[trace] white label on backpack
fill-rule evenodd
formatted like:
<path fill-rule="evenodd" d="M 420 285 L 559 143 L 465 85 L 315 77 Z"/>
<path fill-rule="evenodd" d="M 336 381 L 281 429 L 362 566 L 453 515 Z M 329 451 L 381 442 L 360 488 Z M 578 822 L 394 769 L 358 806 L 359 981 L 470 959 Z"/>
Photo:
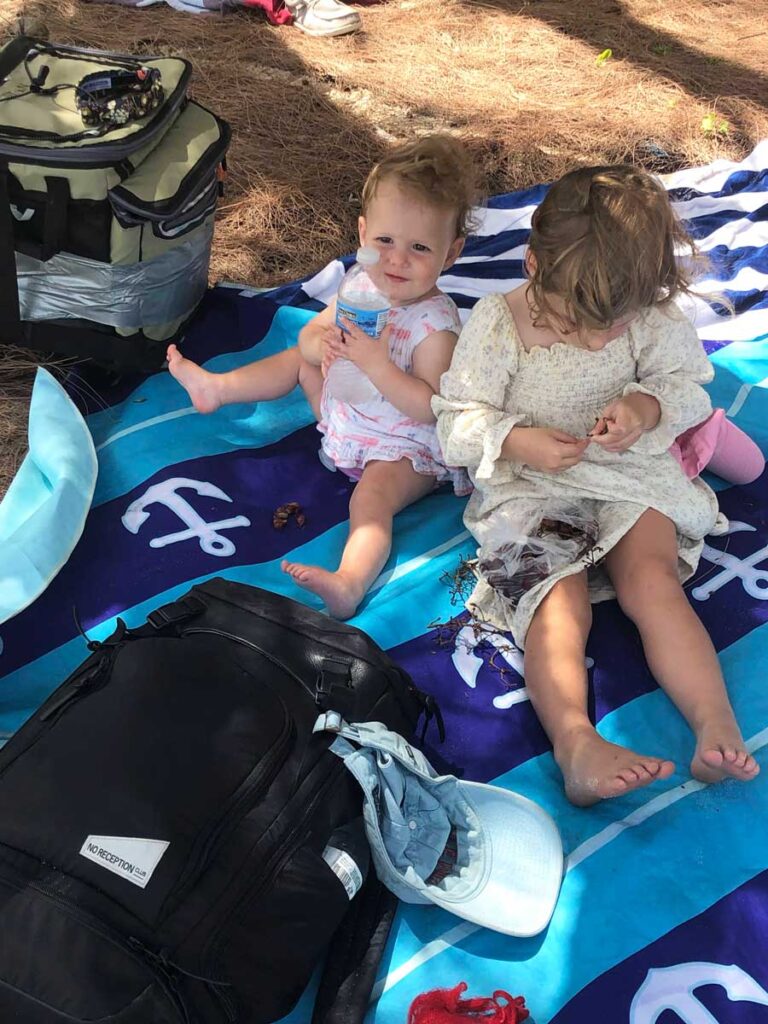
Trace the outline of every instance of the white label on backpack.
<path fill-rule="evenodd" d="M 134 884 L 142 888 L 146 887 L 161 858 L 169 846 L 169 842 L 159 840 L 123 837 L 88 835 L 80 851 L 81 855 Z"/>
<path fill-rule="evenodd" d="M 325 861 L 343 885 L 350 901 L 352 900 L 363 884 L 363 877 L 354 859 L 346 852 L 331 846 L 327 846 L 322 855 Z"/>

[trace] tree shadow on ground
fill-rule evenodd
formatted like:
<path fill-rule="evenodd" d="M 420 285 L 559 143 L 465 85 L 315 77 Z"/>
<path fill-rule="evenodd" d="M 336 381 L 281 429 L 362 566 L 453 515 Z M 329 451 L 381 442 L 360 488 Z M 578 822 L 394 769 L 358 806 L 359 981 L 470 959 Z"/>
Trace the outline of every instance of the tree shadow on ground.
<path fill-rule="evenodd" d="M 584 42 L 598 53 L 611 47 L 614 57 L 676 84 L 692 95 L 714 103 L 725 98 L 746 100 L 768 110 L 768 76 L 735 60 L 709 54 L 668 31 L 653 27 L 639 20 L 622 0 L 587 0 L 577 3 L 571 0 L 495 0 L 462 0 L 466 5 L 488 10 L 492 9 L 539 21 L 568 37 Z M 721 8 L 723 19 L 728 17 L 728 5 L 718 0 L 711 3 Z M 729 40 L 731 48 L 742 38 L 750 38 L 749 34 Z M 759 21 L 755 18 L 755 36 L 759 35 Z"/>

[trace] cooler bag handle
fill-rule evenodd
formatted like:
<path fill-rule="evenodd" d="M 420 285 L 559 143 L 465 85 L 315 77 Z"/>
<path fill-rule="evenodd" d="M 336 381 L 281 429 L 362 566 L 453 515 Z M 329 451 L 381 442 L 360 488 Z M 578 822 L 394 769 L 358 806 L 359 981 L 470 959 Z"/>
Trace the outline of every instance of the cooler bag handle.
<path fill-rule="evenodd" d="M 0 342 L 46 351 L 55 351 L 84 358 L 90 357 L 103 362 L 105 345 L 114 344 L 114 339 L 103 333 L 84 326 L 74 332 L 70 344 L 62 347 L 60 328 L 44 321 L 30 322 L 21 320 L 18 290 L 13 219 L 11 212 L 8 183 L 10 172 L 7 162 L 0 162 Z M 68 211 L 69 185 L 67 179 L 52 177 L 46 179 L 48 195 L 40 258 L 49 259 L 60 250 L 65 231 Z M 127 368 L 145 372 L 156 369 L 160 360 L 151 357 L 158 345 L 143 337 L 140 345 L 134 338 L 124 339 L 123 361 Z"/>
<path fill-rule="evenodd" d="M 21 344 L 21 326 L 15 254 L 13 219 L 11 213 L 8 186 L 8 165 L 0 165 L 0 329 L 2 340 L 15 344 Z"/>
<path fill-rule="evenodd" d="M 70 197 L 69 181 L 64 177 L 46 176 L 47 198 L 42 248 L 40 259 L 44 262 L 49 260 L 60 251 L 65 235 Z"/>
<path fill-rule="evenodd" d="M 0 329 L 3 341 L 22 346 L 32 343 L 32 333 L 39 333 L 37 325 L 27 325 L 22 322 L 19 302 L 13 221 L 8 184 L 10 173 L 7 163 L 1 163 L 0 168 Z M 69 181 L 64 177 L 46 176 L 47 195 L 40 260 L 46 262 L 60 252 L 66 231 L 70 196 Z"/>

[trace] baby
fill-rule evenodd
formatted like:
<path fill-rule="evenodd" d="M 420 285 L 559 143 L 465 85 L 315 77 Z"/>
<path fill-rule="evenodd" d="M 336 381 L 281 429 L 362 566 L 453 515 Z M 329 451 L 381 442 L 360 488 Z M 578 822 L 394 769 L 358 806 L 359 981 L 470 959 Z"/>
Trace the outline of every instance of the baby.
<path fill-rule="evenodd" d="M 449 135 L 420 138 L 395 149 L 371 171 L 363 190 L 359 230 L 360 244 L 377 249 L 380 261 L 368 269 L 373 282 L 391 303 L 387 327 L 376 341 L 348 322 L 337 328 L 335 300 L 300 331 L 298 347 L 227 373 L 213 374 L 184 358 L 173 344 L 168 349 L 169 372 L 187 389 L 197 411 L 208 413 L 227 403 L 263 401 L 283 396 L 300 384 L 320 425 L 323 462 L 356 481 L 349 508 L 349 534 L 339 565 L 334 569 L 286 561 L 281 566 L 299 585 L 322 597 L 331 615 L 342 619 L 352 616 L 390 554 L 394 514 L 448 482 L 458 495 L 470 492 L 466 472 L 446 466 L 438 441 L 431 401 L 438 390 L 441 375 L 448 369 L 460 329 L 458 310 L 452 300 L 437 288 L 438 277 L 459 258 L 468 231 L 475 192 L 473 167 L 463 145 Z M 331 393 L 324 375 L 333 359 L 350 359 L 375 387 L 375 396 L 357 406 L 338 399 Z"/>

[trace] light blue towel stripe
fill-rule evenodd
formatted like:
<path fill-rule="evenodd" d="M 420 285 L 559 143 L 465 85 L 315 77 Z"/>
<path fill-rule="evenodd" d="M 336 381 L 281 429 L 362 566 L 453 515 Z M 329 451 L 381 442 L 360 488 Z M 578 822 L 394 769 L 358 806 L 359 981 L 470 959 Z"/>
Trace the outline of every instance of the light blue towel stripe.
<path fill-rule="evenodd" d="M 179 462 L 224 453 L 239 447 L 260 447 L 273 443 L 313 421 L 312 413 L 299 388 L 283 399 L 263 403 L 231 405 L 205 416 L 192 412 L 170 430 L 166 429 L 166 423 L 189 410 L 189 399 L 183 388 L 167 373 L 152 376 L 120 405 L 91 415 L 88 421 L 99 455 L 100 477 L 93 503 L 98 505 L 128 492 L 156 473 Z M 283 351 L 296 342 L 299 329 L 313 314 L 303 310 L 281 307 L 263 341 L 247 350 L 223 354 L 205 363 L 207 369 L 223 372 Z"/>

